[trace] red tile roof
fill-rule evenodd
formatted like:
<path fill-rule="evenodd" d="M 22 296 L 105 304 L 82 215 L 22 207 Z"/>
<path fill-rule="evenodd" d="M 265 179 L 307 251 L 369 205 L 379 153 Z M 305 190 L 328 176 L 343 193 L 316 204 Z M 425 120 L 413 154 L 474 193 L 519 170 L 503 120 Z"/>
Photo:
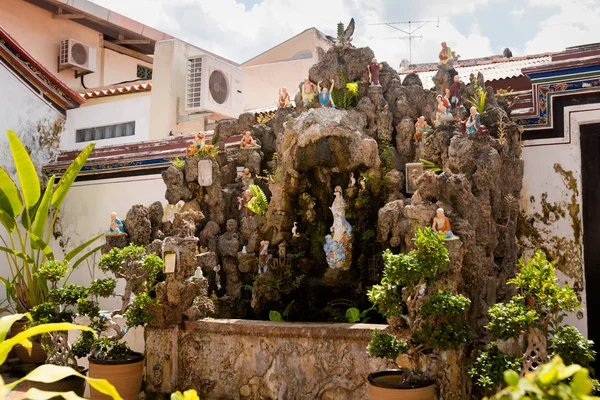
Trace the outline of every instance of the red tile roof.
<path fill-rule="evenodd" d="M 151 91 L 152 85 L 152 81 L 145 81 L 143 82 L 137 82 L 119 86 L 115 86 L 115 85 L 108 87 L 89 89 L 80 92 L 80 96 L 86 99 L 104 97 L 125 94 L 135 93 L 140 92 Z"/>
<path fill-rule="evenodd" d="M 82 97 L 54 75 L 32 56 L 5 30 L 0 25 L 0 56 L 6 60 L 20 73 L 23 78 L 27 80 L 36 87 L 45 95 L 65 110 L 76 108 L 86 100 Z"/>

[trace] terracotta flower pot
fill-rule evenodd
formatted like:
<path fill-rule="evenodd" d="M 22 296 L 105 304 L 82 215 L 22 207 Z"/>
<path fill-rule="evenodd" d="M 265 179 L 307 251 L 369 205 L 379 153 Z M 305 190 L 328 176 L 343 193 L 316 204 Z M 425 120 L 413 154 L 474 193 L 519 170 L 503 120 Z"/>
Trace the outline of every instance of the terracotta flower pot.
<path fill-rule="evenodd" d="M 429 382 L 422 385 L 401 383 L 402 370 L 385 370 L 369 374 L 368 378 L 369 386 L 369 400 L 435 400 L 435 386 L 433 382 Z"/>
<path fill-rule="evenodd" d="M 127 360 L 99 360 L 89 357 L 89 378 L 105 379 L 115 386 L 116 390 L 124 400 L 137 400 L 140 392 L 143 373 L 144 356 L 138 353 Z M 103 394 L 90 387 L 91 400 L 107 400 L 111 398 Z"/>
<path fill-rule="evenodd" d="M 36 382 L 30 381 L 29 383 L 31 388 L 35 388 L 43 391 L 54 392 L 68 392 L 73 391 L 77 396 L 83 397 L 85 391 L 86 383 L 85 379 L 75 376 L 71 376 L 56 382 L 46 383 Z M 84 375 L 87 373 L 87 369 L 80 367 L 78 371 L 79 372 Z M 56 400 L 64 398 L 62 396 L 51 398 Z"/>
<path fill-rule="evenodd" d="M 25 347 L 18 345 L 14 346 L 14 350 L 17 356 L 23 363 L 32 364 L 44 364 L 46 361 L 47 355 L 41 343 L 37 341 L 32 341 L 31 355 Z M 15 321 L 10 329 L 11 337 L 23 331 L 26 321 Z"/>

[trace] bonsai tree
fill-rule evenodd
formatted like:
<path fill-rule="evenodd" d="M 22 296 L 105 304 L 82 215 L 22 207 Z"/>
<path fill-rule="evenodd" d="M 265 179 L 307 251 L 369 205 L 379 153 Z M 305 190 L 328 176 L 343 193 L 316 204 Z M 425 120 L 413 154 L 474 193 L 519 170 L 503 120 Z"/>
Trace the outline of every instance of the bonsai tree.
<path fill-rule="evenodd" d="M 566 283 L 563 287 L 557 283 L 554 265 L 548 261 L 543 253 L 538 251 L 528 262 L 520 260 L 517 275 L 506 282 L 516 286 L 517 293 L 510 301 L 493 305 L 488 311 L 489 321 L 487 326 L 492 338 L 487 350 L 479 352 L 469 374 L 475 385 L 489 392 L 502 386 L 504 370 L 521 371 L 525 373 L 548 361 L 554 356 L 559 355 L 566 366 L 576 364 L 586 367 L 596 356 L 592 342 L 584 338 L 576 328 L 568 325 L 562 327 L 562 322 L 565 316 L 580 309 L 581 305 L 574 290 Z M 527 343 L 527 349 L 518 347 L 508 354 L 500 350 L 509 348 L 512 340 L 523 336 Z"/>
<path fill-rule="evenodd" d="M 396 361 L 399 354 L 406 354 L 413 369 L 404 371 L 403 377 L 404 383 L 419 383 L 435 379 L 437 373 L 434 360 L 440 350 L 456 349 L 468 341 L 470 329 L 466 321 L 466 313 L 471 304 L 470 300 L 462 295 L 440 290 L 434 291 L 430 285 L 443 271 L 447 270 L 449 262 L 448 251 L 441 236 L 429 228 L 420 228 L 414 237 L 415 249 L 406 254 L 394 254 L 388 249 L 383 253 L 384 265 L 383 277 L 380 284 L 374 286 L 368 293 L 370 301 L 375 304 L 381 313 L 387 317 L 400 317 L 406 321 L 407 329 L 401 330 L 398 324 L 390 324 L 391 333 L 382 333 L 375 330 L 366 351 L 372 356 Z M 404 306 L 409 312 L 404 316 Z"/>
<path fill-rule="evenodd" d="M 7 134 L 12 156 L 19 182 L 18 187 L 4 167 L 0 167 L 0 222 L 7 233 L 0 235 L 0 250 L 6 255 L 9 272 L 8 276 L 0 277 L 0 281 L 4 284 L 9 307 L 0 310 L 24 312 L 47 301 L 48 289 L 47 282 L 36 273 L 43 263 L 54 260 L 54 255 L 48 244 L 63 202 L 76 177 L 94 148 L 94 143 L 87 146 L 69 166 L 56 185 L 54 176 L 50 177 L 42 194 L 40 181 L 33 163 L 25 147 L 14 132 L 8 130 Z M 76 259 L 80 253 L 101 236 L 94 237 L 66 254 L 65 261 L 73 261 L 74 268 L 102 246 L 98 247 Z"/>
<path fill-rule="evenodd" d="M 153 254 L 146 254 L 144 247 L 131 245 L 122 249 L 114 248 L 100 258 L 99 267 L 104 273 L 111 273 L 114 277 L 94 280 L 89 286 L 70 284 L 57 289 L 56 283 L 60 280 L 67 268 L 64 262 L 50 262 L 44 265 L 39 274 L 50 281 L 52 287 L 49 293 L 49 301 L 32 309 L 32 315 L 35 323 L 72 321 L 75 316 L 85 316 L 89 318 L 91 331 L 83 332 L 72 346 L 58 333 L 51 333 L 51 349 L 48 362 L 60 365 L 77 366 L 75 357 L 84 357 L 88 355 L 96 359 L 125 359 L 134 354 L 125 343 L 119 343 L 129 328 L 146 325 L 154 316 L 146 309 L 157 302 L 151 297 L 159 275 L 164 269 L 164 260 Z M 101 313 L 97 299 L 112 296 L 122 297 L 121 307 L 108 313 Z M 118 278 L 124 279 L 126 283 L 122 294 L 115 294 L 116 282 Z M 126 317 L 126 326 L 122 327 L 115 320 L 121 316 Z"/>

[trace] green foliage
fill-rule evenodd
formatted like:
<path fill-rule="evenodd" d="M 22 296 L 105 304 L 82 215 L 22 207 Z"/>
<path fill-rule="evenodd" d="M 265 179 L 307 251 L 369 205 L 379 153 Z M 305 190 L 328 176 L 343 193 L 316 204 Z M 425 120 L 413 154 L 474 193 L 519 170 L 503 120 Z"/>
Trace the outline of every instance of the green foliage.
<path fill-rule="evenodd" d="M 577 364 L 582 366 L 586 366 L 595 359 L 596 353 L 593 349 L 593 342 L 584 338 L 582 334 L 575 327 L 567 325 L 559 327 L 554 334 L 550 344 L 553 354 L 561 356 L 561 357 L 566 365 Z"/>
<path fill-rule="evenodd" d="M 51 383 L 59 381 L 70 376 L 77 376 L 86 380 L 96 390 L 117 400 L 121 399 L 114 386 L 104 379 L 92 379 L 80 374 L 72 368 L 46 364 L 36 368 L 25 376 L 7 384 L 0 378 L 0 398 L 14 398 L 12 391 L 18 386 L 27 381 Z M 55 331 L 81 330 L 85 333 L 93 335 L 90 328 L 69 323 L 58 323 L 44 324 L 29 328 L 8 339 L 6 337 L 11 325 L 16 321 L 24 317 L 31 318 L 29 314 L 17 314 L 0 317 L 0 364 L 4 363 L 11 349 L 18 344 L 30 349 L 32 345 L 30 338 Z M 47 392 L 32 388 L 24 394 L 22 398 L 35 399 L 44 399 L 64 396 L 69 399 L 83 399 L 73 393 Z"/>
<path fill-rule="evenodd" d="M 51 260 L 40 266 L 40 267 L 34 274 L 37 278 L 44 279 L 51 282 L 53 286 L 59 281 L 65 278 L 66 275 L 69 268 L 69 266 L 67 262 L 55 260 Z"/>
<path fill-rule="evenodd" d="M 94 346 L 97 352 L 104 354 L 103 359 L 106 360 L 124 360 L 130 357 L 135 354 L 125 343 L 113 341 L 106 337 L 104 337 L 99 340 L 95 342 Z"/>
<path fill-rule="evenodd" d="M 130 327 L 143 326 L 148 323 L 154 318 L 154 314 L 147 311 L 148 306 L 157 304 L 156 300 L 151 298 L 148 292 L 144 292 L 137 295 L 131 303 L 130 306 L 125 313 L 125 317 L 127 318 L 127 326 Z"/>
<path fill-rule="evenodd" d="M 292 307 L 295 302 L 293 299 L 287 306 L 283 312 L 284 313 L 279 313 L 278 311 L 272 310 L 269 313 L 269 319 L 272 321 L 279 322 L 288 321 L 289 319 L 289 315 L 292 309 Z"/>
<path fill-rule="evenodd" d="M 283 322 L 283 319 L 281 313 L 277 311 L 273 310 L 272 309 L 269 313 L 269 317 L 270 321 L 279 322 Z"/>
<path fill-rule="evenodd" d="M 423 165 L 424 170 L 428 170 L 437 173 L 441 173 L 443 170 L 440 166 L 430 161 L 424 159 L 420 159 L 420 162 L 424 164 Z"/>
<path fill-rule="evenodd" d="M 409 348 L 409 344 L 403 339 L 399 339 L 391 334 L 382 333 L 376 329 L 373 332 L 370 342 L 367 347 L 367 353 L 371 356 L 377 358 L 383 358 L 393 360 L 397 358 L 399 354 L 403 354 L 407 352 Z"/>
<path fill-rule="evenodd" d="M 466 320 L 466 312 L 471 304 L 471 300 L 462 295 L 455 295 L 451 293 L 440 291 L 439 293 L 431 296 L 424 302 L 421 311 L 421 316 L 423 323 L 420 328 L 415 334 L 414 340 L 429 347 L 445 349 L 455 349 L 468 341 L 470 333 L 470 328 Z"/>
<path fill-rule="evenodd" d="M 268 207 L 268 201 L 264 193 L 261 188 L 257 185 L 250 185 L 250 190 L 253 197 L 248 202 L 245 206 L 251 211 L 255 214 L 260 216 L 264 215 L 267 211 Z"/>
<path fill-rule="evenodd" d="M 355 106 L 358 102 L 358 87 L 359 81 L 353 82 L 348 82 L 347 76 L 343 69 L 340 69 L 339 72 L 340 78 L 342 82 L 342 89 L 333 88 L 331 92 L 331 97 L 335 106 L 341 109 L 348 109 Z"/>
<path fill-rule="evenodd" d="M 337 36 L 338 40 L 341 40 L 343 38 L 344 32 L 344 24 L 341 22 L 340 21 L 337 25 Z"/>
<path fill-rule="evenodd" d="M 181 168 L 185 166 L 185 159 L 180 157 L 176 157 L 171 160 L 171 164 L 179 168 Z"/>
<path fill-rule="evenodd" d="M 352 307 L 346 310 L 346 319 L 351 323 L 366 322 L 369 318 L 365 316 L 371 311 L 375 310 L 375 306 L 373 306 L 361 312 L 358 308 L 354 307 Z"/>
<path fill-rule="evenodd" d="M 484 114 L 485 110 L 485 104 L 487 96 L 487 91 L 483 88 L 482 88 L 474 75 L 471 75 L 470 80 L 474 88 L 475 94 L 469 99 L 467 99 L 467 103 L 472 104 L 470 105 L 476 107 L 478 113 Z"/>
<path fill-rule="evenodd" d="M 535 326 L 539 319 L 538 314 L 532 309 L 520 302 L 512 300 L 507 303 L 499 303 L 494 305 L 488 310 L 489 322 L 487 328 L 493 337 L 501 339 L 508 339 L 519 336 L 523 332 L 528 329 Z"/>
<path fill-rule="evenodd" d="M 387 171 L 394 169 L 393 160 L 393 147 L 388 143 L 384 145 L 383 144 L 383 148 L 381 152 L 381 159 Z"/>
<path fill-rule="evenodd" d="M 468 373 L 475 385 L 487 389 L 492 389 L 497 387 L 502 384 L 504 371 L 509 370 L 514 370 L 518 371 L 521 369 L 522 359 L 509 356 L 500 351 L 496 342 L 491 342 L 487 351 L 478 351 L 477 357 L 473 365 L 469 368 Z"/>
<path fill-rule="evenodd" d="M 179 391 L 176 392 L 171 394 L 170 399 L 171 400 L 200 400 L 196 390 L 195 389 L 191 389 L 184 392 L 183 393 Z"/>
<path fill-rule="evenodd" d="M 104 279 L 96 279 L 91 282 L 90 287 L 90 292 L 91 294 L 99 297 L 106 298 L 114 295 L 114 292 L 116 288 L 116 280 L 113 278 L 106 278 Z"/>
<path fill-rule="evenodd" d="M 504 376 L 504 380 L 508 386 L 490 399 L 494 400 L 526 400 L 587 400 L 600 399 L 599 397 L 591 396 L 593 387 L 593 383 L 589 376 L 589 372 L 587 369 L 575 364 L 566 366 L 560 356 L 555 356 L 551 361 L 539 367 L 535 372 L 527 374 L 524 378 L 520 378 L 518 373 L 512 370 L 505 371 Z"/>
<path fill-rule="evenodd" d="M 7 232 L 0 236 L 0 240 L 6 245 L 10 243 L 11 247 L 0 247 L 6 256 L 9 274 L 0 278 L 6 289 L 6 296 L 11 310 L 26 311 L 46 301 L 48 293 L 48 281 L 37 272 L 48 261 L 54 261 L 54 255 L 48 244 L 63 201 L 76 177 L 95 145 L 91 144 L 81 152 L 66 170 L 59 182 L 55 185 L 55 177 L 51 176 L 43 193 L 35 167 L 25 147 L 16 134 L 9 130 L 7 132 L 10 149 L 19 182 L 18 187 L 5 169 L 0 167 L 0 222 Z M 79 247 L 69 253 L 63 262 L 68 263 L 84 249 Z M 92 253 L 88 253 L 73 264 L 74 268 Z M 52 274 L 59 273 L 58 265 L 51 265 Z M 53 280 L 57 275 L 51 275 Z"/>

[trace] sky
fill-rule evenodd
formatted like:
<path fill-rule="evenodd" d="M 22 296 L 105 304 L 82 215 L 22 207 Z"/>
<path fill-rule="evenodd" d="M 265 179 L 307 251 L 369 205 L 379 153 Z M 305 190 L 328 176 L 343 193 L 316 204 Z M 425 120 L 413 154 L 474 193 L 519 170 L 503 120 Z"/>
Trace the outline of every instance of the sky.
<path fill-rule="evenodd" d="M 335 36 L 337 22 L 348 23 L 353 16 L 356 22 L 353 44 L 357 47 L 370 46 L 380 61 L 387 61 L 392 67 L 399 67 L 401 61 L 410 57 L 409 42 L 405 33 L 387 25 L 375 25 L 384 22 L 401 22 L 392 26 L 405 31 L 413 31 L 411 62 L 415 63 L 436 62 L 442 40 L 463 59 L 501 54 L 504 48 L 509 47 L 514 56 L 560 51 L 570 46 L 600 42 L 600 0 L 426 0 L 197 0 L 90 0 L 100 5 L 204 49 L 241 63 L 271 48 L 310 27 L 315 27 L 325 34 Z M 428 23 L 413 22 L 409 25 L 406 21 L 433 21 Z"/>

